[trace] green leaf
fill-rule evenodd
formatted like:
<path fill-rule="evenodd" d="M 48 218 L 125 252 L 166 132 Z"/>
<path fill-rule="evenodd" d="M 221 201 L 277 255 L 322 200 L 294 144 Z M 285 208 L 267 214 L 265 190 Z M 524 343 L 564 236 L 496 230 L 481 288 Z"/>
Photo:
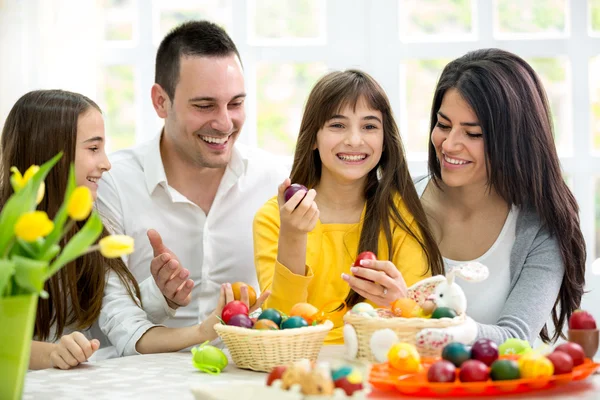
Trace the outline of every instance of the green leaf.
<path fill-rule="evenodd" d="M 46 278 L 48 267 L 48 262 L 39 260 L 35 260 L 19 256 L 13 256 L 11 260 L 15 263 L 15 280 L 20 287 L 31 293 L 40 293 L 43 289 Z"/>
<path fill-rule="evenodd" d="M 61 249 L 62 248 L 58 245 L 53 245 L 47 250 L 45 254 L 41 254 L 39 258 L 41 260 L 43 260 L 49 262 L 55 257 L 57 256 Z"/>
<path fill-rule="evenodd" d="M 4 206 L 0 215 L 0 257 L 6 257 L 8 254 L 9 247 L 14 237 L 14 227 L 18 219 L 23 213 L 35 210 L 36 206 L 36 199 L 39 186 L 46 177 L 51 168 L 55 165 L 62 156 L 62 153 L 59 153 L 50 160 L 42 165 L 39 170 L 27 183 L 24 188 L 10 197 Z"/>
<path fill-rule="evenodd" d="M 102 231 L 103 227 L 102 222 L 97 212 L 93 211 L 91 215 L 82 229 L 72 237 L 70 241 L 65 246 L 63 251 L 56 259 L 49 268 L 47 278 L 49 278 L 57 272 L 61 268 L 68 263 L 77 258 L 82 254 L 86 252 L 91 245 L 96 242 Z"/>
<path fill-rule="evenodd" d="M 74 165 L 71 163 L 67 185 L 67 186 L 62 204 L 54 219 L 54 230 L 45 238 L 45 242 L 41 249 L 40 253 L 43 254 L 47 253 L 52 246 L 58 245 L 63 235 L 63 228 L 68 218 L 67 209 L 70 198 L 73 191 L 76 187 Z"/>
<path fill-rule="evenodd" d="M 14 275 L 15 269 L 15 264 L 13 261 L 5 259 L 0 259 L 0 297 L 4 297 L 5 290 L 10 279 Z"/>

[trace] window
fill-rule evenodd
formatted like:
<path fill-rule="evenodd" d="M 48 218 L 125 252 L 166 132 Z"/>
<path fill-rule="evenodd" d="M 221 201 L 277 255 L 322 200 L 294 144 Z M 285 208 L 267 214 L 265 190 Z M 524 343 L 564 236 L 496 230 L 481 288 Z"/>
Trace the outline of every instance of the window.
<path fill-rule="evenodd" d="M 591 262 L 600 255 L 600 186 L 594 177 L 600 177 L 600 46 L 600 0 L 385 0 L 377 1 L 357 0 L 352 2 L 312 0 L 171 0 L 167 1 L 101 0 L 99 6 L 105 43 L 97 97 L 107 116 L 107 130 L 112 150 L 154 137 L 162 125 L 151 106 L 148 93 L 153 81 L 155 50 L 162 37 L 174 26 L 189 19 L 208 18 L 227 29 L 238 46 L 243 59 L 248 96 L 246 102 L 247 120 L 240 140 L 286 156 L 292 155 L 307 95 L 315 81 L 326 71 L 335 69 L 360 68 L 370 73 L 382 84 L 392 103 L 408 155 L 411 174 L 425 173 L 432 93 L 441 71 L 447 62 L 471 50 L 483 47 L 499 47 L 516 53 L 531 63 L 544 84 L 552 110 L 556 144 L 565 176 L 581 207 L 581 220 Z"/>

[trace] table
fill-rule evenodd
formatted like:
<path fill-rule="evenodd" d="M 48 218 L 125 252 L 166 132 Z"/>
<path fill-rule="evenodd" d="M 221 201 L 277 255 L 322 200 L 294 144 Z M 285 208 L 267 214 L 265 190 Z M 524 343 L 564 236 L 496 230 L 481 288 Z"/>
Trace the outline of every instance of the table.
<path fill-rule="evenodd" d="M 110 400 L 117 399 L 164 399 L 193 400 L 194 397 L 190 389 L 194 385 L 210 383 L 221 384 L 232 381 L 245 382 L 264 382 L 267 374 L 239 369 L 232 363 L 219 375 L 215 376 L 199 372 L 192 365 L 190 352 L 132 356 L 87 363 L 81 365 L 74 369 L 65 371 L 54 369 L 29 372 L 26 377 L 23 399 L 27 400 L 38 399 L 61 399 L 65 400 L 78 399 Z M 600 399 L 600 375 L 597 374 L 582 382 L 574 382 L 562 387 L 506 397 L 508 399 L 572 399 L 582 400 Z M 324 346 L 319 357 L 320 360 L 330 360 L 340 355 L 342 350 L 341 346 Z M 395 392 L 373 392 L 369 398 L 378 399 L 396 399 L 401 397 Z M 242 393 L 234 400 L 244 400 Z M 415 397 L 402 397 L 416 399 Z"/>

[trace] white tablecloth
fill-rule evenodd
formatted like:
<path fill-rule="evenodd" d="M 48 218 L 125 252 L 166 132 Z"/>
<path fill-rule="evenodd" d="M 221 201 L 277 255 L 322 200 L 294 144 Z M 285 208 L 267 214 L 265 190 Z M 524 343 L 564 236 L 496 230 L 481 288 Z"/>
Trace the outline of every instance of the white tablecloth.
<path fill-rule="evenodd" d="M 46 399 L 78 400 L 83 399 L 103 400 L 124 399 L 164 399 L 191 400 L 195 398 L 190 390 L 194 385 L 210 383 L 218 385 L 234 381 L 251 383 L 264 382 L 267 374 L 239 369 L 232 363 L 219 375 L 215 376 L 199 372 L 191 365 L 192 353 L 166 353 L 125 357 L 84 364 L 74 369 L 65 371 L 54 369 L 29 372 L 26 377 L 23 400 Z M 509 399 L 562 399 L 593 400 L 600 399 L 600 375 L 595 375 L 582 382 L 574 382 L 559 388 L 540 391 L 505 397 Z M 325 346 L 321 352 L 320 359 L 331 360 L 341 353 L 341 346 Z M 396 392 L 373 392 L 370 397 L 377 399 L 394 399 L 402 397 Z M 234 400 L 245 400 L 241 392 Z"/>

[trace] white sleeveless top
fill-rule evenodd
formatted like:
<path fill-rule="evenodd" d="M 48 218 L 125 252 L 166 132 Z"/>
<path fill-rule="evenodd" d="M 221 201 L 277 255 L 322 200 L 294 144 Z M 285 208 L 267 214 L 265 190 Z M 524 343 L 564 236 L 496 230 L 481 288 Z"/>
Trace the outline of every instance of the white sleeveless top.
<path fill-rule="evenodd" d="M 487 266 L 489 270 L 489 277 L 484 281 L 476 283 L 467 282 L 459 278 L 456 279 L 457 284 L 464 290 L 467 300 L 467 315 L 479 323 L 488 324 L 496 324 L 509 293 L 511 279 L 510 274 L 510 258 L 516 235 L 516 222 L 518 218 L 519 209 L 514 206 L 510 210 L 500 234 L 492 246 L 481 256 L 474 260 Z M 421 198 L 430 179 L 425 177 L 415 184 L 418 195 Z M 447 272 L 455 266 L 469 261 L 456 261 L 443 257 L 444 264 Z"/>

